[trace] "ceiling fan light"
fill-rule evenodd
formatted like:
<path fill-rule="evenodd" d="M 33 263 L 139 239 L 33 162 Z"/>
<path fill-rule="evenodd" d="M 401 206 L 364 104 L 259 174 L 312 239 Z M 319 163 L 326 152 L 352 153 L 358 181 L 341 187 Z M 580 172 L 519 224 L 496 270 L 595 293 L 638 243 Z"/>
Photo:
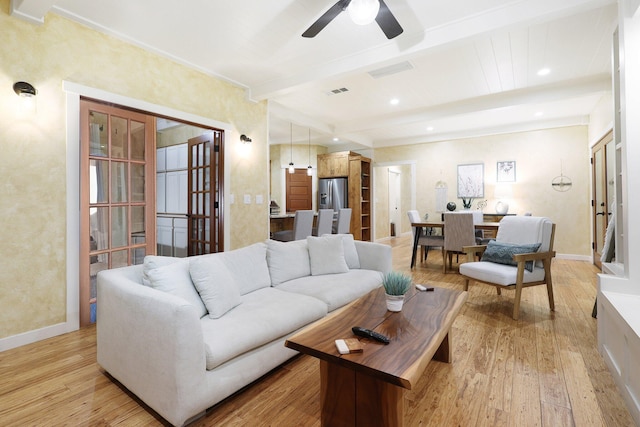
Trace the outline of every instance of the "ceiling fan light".
<path fill-rule="evenodd" d="M 366 25 L 374 21 L 378 13 L 380 6 L 379 0 L 352 0 L 347 9 L 350 17 L 355 24 L 360 25 Z"/>

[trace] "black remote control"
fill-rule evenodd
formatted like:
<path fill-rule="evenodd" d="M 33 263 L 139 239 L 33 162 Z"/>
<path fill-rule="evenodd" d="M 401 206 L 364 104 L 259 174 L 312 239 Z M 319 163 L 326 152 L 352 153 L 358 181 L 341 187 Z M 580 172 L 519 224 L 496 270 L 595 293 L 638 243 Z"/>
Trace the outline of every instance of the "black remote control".
<path fill-rule="evenodd" d="M 377 332 L 361 327 L 356 326 L 351 329 L 354 334 L 362 337 L 371 338 L 380 342 L 387 344 L 390 342 L 389 338 Z"/>

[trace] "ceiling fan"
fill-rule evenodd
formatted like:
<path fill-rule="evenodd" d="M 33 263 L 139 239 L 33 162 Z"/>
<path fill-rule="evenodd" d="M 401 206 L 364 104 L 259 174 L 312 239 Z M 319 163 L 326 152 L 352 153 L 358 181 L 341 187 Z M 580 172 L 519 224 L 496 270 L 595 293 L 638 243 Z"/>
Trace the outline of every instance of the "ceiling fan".
<path fill-rule="evenodd" d="M 386 4 L 383 0 L 339 0 L 310 26 L 302 35 L 303 37 L 310 38 L 314 37 L 343 11 L 347 10 L 351 18 L 356 24 L 363 25 L 370 23 L 375 19 L 387 38 L 392 39 L 404 31 Z"/>

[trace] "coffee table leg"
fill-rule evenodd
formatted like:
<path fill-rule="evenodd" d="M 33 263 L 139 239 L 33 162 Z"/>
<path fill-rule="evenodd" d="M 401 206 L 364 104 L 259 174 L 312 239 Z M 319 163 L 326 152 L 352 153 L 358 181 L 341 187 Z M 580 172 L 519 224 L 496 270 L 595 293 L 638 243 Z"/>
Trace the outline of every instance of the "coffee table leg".
<path fill-rule="evenodd" d="M 362 426 L 402 426 L 404 413 L 404 389 L 367 375 L 358 373 L 338 365 L 321 360 L 320 364 L 321 380 L 321 424 L 325 427 Z"/>
<path fill-rule="evenodd" d="M 431 360 L 435 360 L 446 363 L 451 363 L 452 357 L 452 350 L 449 341 L 451 330 L 445 336 L 437 350 Z"/>

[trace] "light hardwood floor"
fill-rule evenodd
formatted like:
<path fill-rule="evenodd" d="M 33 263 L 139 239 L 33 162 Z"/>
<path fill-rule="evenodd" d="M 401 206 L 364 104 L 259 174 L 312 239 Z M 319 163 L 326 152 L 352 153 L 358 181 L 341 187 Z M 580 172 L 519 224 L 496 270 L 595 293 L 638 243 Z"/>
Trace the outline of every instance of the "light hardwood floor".
<path fill-rule="evenodd" d="M 588 263 L 555 259 L 553 265 L 556 312 L 551 314 L 543 285 L 523 290 L 521 317 L 517 322 L 511 318 L 513 292 L 505 292 L 498 297 L 494 287 L 472 284 L 467 302 L 452 328 L 453 364 L 431 361 L 417 387 L 406 394 L 405 414 L 409 426 L 631 426 L 633 422 L 614 383 L 596 348 L 596 320 L 590 316 L 594 301 L 597 269 Z M 160 426 L 166 424 L 158 416 L 102 371 L 95 361 L 95 327 L 88 327 L 80 331 L 0 353 L 0 426 Z M 317 360 L 307 356 L 298 356 L 239 393 L 210 409 L 205 417 L 194 422 L 193 426 L 320 426 L 319 377 Z M 462 290 L 462 278 L 456 273 L 442 274 L 441 254 L 432 250 L 426 265 L 420 263 L 412 272 L 415 282 Z M 409 272 L 410 242 L 409 237 L 398 237 L 386 242 L 393 247 L 394 269 Z"/>

